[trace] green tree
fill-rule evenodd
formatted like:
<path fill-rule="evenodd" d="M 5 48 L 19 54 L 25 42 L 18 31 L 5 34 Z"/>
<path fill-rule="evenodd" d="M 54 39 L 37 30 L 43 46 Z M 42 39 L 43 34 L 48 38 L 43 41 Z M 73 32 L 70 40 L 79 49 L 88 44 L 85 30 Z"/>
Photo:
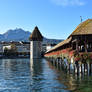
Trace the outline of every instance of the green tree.
<path fill-rule="evenodd" d="M 17 49 L 15 44 L 11 44 L 11 48 L 9 50 L 6 46 L 4 50 L 4 55 L 7 56 L 17 56 L 18 54 L 17 53 Z"/>

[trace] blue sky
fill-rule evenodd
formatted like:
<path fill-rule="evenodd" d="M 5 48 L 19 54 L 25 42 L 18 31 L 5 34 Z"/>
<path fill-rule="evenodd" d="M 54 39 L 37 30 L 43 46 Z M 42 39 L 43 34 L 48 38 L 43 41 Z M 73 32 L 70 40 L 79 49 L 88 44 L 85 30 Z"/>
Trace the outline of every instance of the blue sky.
<path fill-rule="evenodd" d="M 62 39 L 66 39 L 69 35 L 76 27 L 80 22 L 80 16 L 82 16 L 83 20 L 83 21 L 89 18 L 92 18 L 92 1 L 90 0 L 0 0 L 0 33 L 3 33 L 7 31 L 8 29 L 23 28 L 24 30 L 32 32 L 32 31 L 36 25 L 38 26 L 41 32 L 45 37 L 49 38 Z"/>

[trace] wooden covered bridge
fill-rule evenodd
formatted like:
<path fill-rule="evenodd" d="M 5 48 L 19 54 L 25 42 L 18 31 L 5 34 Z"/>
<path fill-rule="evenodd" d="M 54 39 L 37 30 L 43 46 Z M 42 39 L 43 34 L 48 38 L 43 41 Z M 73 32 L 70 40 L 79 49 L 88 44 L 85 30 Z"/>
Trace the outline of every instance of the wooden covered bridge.
<path fill-rule="evenodd" d="M 73 66 L 74 72 L 76 69 L 77 73 L 80 72 L 82 73 L 84 70 L 84 72 L 86 71 L 90 72 L 89 71 L 91 72 L 92 71 L 91 67 L 92 69 L 91 65 L 92 61 L 92 19 L 89 19 L 85 21 L 78 25 L 76 29 L 72 32 L 67 39 L 61 42 L 52 48 L 48 51 L 46 52 L 44 56 L 47 58 L 52 59 L 57 62 L 58 61 L 62 63 L 64 62 L 64 58 L 65 60 L 66 58 L 67 64 L 66 66 L 72 64 L 74 67 Z M 55 60 L 58 59 L 60 60 Z M 69 66 L 68 69 L 69 71 Z"/>

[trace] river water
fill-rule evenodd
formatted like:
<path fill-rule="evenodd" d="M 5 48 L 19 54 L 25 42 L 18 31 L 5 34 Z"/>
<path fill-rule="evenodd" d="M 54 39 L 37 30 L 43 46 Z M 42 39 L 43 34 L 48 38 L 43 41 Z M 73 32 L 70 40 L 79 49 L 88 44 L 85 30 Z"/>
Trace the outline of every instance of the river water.
<path fill-rule="evenodd" d="M 79 77 L 67 74 L 61 70 L 56 69 L 52 64 L 44 59 L 36 59 L 32 60 L 28 59 L 0 59 L 0 92 L 92 92 L 92 77 L 90 76 L 85 76 L 83 77 L 79 76 Z"/>

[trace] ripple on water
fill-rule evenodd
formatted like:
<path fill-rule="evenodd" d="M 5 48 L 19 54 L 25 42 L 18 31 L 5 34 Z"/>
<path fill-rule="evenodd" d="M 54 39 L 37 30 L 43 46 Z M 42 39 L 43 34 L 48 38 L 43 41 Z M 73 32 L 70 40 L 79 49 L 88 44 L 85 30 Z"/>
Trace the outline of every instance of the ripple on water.
<path fill-rule="evenodd" d="M 48 63 L 45 59 L 39 60 L 31 60 L 30 62 L 30 59 L 1 59 L 0 62 L 0 92 L 70 92 L 64 88 L 66 88 L 66 86 L 58 80 L 58 75 L 59 75 L 56 70 L 50 68 L 50 65 L 49 67 Z"/>

